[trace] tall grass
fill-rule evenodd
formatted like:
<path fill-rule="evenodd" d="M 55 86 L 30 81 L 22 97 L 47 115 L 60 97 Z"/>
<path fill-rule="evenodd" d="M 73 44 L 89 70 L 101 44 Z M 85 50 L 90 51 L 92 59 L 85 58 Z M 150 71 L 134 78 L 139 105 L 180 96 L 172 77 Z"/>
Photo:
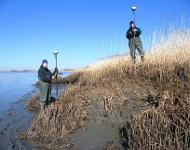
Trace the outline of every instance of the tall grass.
<path fill-rule="evenodd" d="M 83 71 L 84 77 L 90 83 L 100 83 L 104 81 L 111 82 L 113 79 L 122 80 L 126 78 L 136 80 L 136 82 L 143 81 L 152 84 L 152 88 L 158 89 L 159 93 L 155 98 L 159 103 L 158 107 L 154 107 L 141 114 L 136 115 L 127 121 L 125 128 L 126 133 L 123 137 L 123 130 L 121 130 L 121 136 L 125 149 L 137 149 L 141 150 L 145 149 L 149 149 L 153 150 L 158 149 L 190 149 L 190 78 L 190 29 L 185 30 L 179 30 L 171 32 L 167 37 L 167 40 L 161 40 L 160 43 L 153 45 L 150 51 L 146 56 L 146 61 L 142 64 L 139 59 L 137 65 L 132 64 L 129 56 L 120 56 L 102 61 L 96 64 L 91 66 Z"/>
<path fill-rule="evenodd" d="M 61 134 L 61 135 L 72 130 L 76 129 L 81 126 L 83 126 L 83 122 L 88 116 L 86 113 L 87 106 L 83 106 L 83 100 L 80 98 L 85 92 L 87 96 L 90 90 L 93 93 L 91 85 L 97 85 L 93 88 L 98 88 L 100 84 L 105 84 L 109 85 L 110 81 L 113 84 L 117 84 L 121 81 L 126 79 L 135 81 L 138 85 L 139 81 L 150 84 L 159 93 L 154 97 L 159 103 L 157 107 L 153 107 L 142 114 L 134 115 L 130 120 L 126 120 L 126 125 L 124 128 L 127 134 L 123 134 L 123 129 L 121 132 L 121 137 L 124 147 L 130 149 L 186 149 L 190 148 L 190 99 L 189 101 L 190 93 L 190 34 L 190 30 L 178 30 L 170 33 L 165 40 L 161 40 L 160 43 L 154 44 L 145 58 L 145 62 L 141 63 L 139 59 L 135 65 L 131 63 L 130 55 L 123 55 L 114 57 L 100 61 L 82 70 L 76 74 L 75 79 L 71 79 L 79 84 L 77 84 L 70 86 L 60 99 L 60 101 L 49 107 L 43 112 L 41 112 L 37 119 L 33 123 L 32 127 L 28 133 L 32 136 L 47 136 Z"/>
<path fill-rule="evenodd" d="M 131 64 L 130 56 L 126 55 L 122 55 L 100 61 L 97 63 L 90 66 L 82 71 L 87 78 L 88 80 L 89 78 L 91 82 L 95 82 L 99 80 L 111 77 L 126 78 L 124 77 L 139 78 L 142 80 L 148 80 L 152 82 L 161 83 L 170 82 L 168 81 L 176 78 L 172 75 L 174 75 L 177 68 L 176 67 L 180 65 L 187 64 L 185 63 L 189 64 L 190 58 L 190 32 L 188 29 L 185 31 L 174 31 L 169 34 L 167 40 L 165 40 L 164 44 L 162 40 L 161 43 L 157 43 L 157 45 L 152 46 L 150 52 L 146 55 L 145 60 L 146 61 L 142 64 L 139 59 L 136 65 Z"/>
<path fill-rule="evenodd" d="M 162 96 L 159 99 L 161 104 L 157 109 L 153 108 L 139 115 L 136 115 L 130 119 L 125 127 L 125 131 L 128 133 L 124 136 L 122 136 L 123 130 L 121 133 L 121 137 L 125 148 L 132 149 L 146 149 L 157 150 L 162 149 L 181 150 L 190 149 L 190 102 L 189 95 L 186 95 L 179 97 L 174 96 L 172 93 L 164 92 Z"/>

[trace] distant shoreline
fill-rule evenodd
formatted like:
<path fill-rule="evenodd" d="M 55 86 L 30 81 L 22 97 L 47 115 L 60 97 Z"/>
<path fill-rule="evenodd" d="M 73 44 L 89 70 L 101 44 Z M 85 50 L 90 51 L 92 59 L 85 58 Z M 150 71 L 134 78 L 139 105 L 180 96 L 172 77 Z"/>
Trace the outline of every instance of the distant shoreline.
<path fill-rule="evenodd" d="M 0 71 L 0 73 L 36 73 L 38 71 Z"/>
<path fill-rule="evenodd" d="M 39 71 L 0 71 L 0 73 L 36 73 Z M 68 73 L 72 73 L 73 72 L 74 73 L 78 71 L 76 70 L 72 70 L 68 71 L 70 70 L 66 70 L 64 71 L 60 71 L 59 74 Z"/>
<path fill-rule="evenodd" d="M 27 69 L 19 70 L 13 69 L 11 70 L 0 70 L 0 73 L 16 73 L 14 72 L 19 73 L 23 73 L 21 72 L 28 73 L 34 73 L 39 72 L 37 70 L 33 70 Z M 61 73 L 66 72 L 76 72 L 79 70 L 73 69 L 62 69 L 58 71 Z M 53 70 L 51 69 L 50 69 L 51 71 Z"/>

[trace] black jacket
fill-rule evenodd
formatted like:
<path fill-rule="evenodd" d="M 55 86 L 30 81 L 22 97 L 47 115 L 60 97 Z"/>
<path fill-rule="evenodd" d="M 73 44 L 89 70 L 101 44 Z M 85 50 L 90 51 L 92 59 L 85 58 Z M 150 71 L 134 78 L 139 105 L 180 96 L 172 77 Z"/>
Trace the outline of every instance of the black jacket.
<path fill-rule="evenodd" d="M 38 71 L 38 76 L 39 80 L 42 80 L 44 82 L 51 82 L 52 78 L 52 77 L 55 73 L 54 71 L 53 75 L 48 68 L 43 67 L 43 65 L 41 65 Z"/>
<path fill-rule="evenodd" d="M 127 32 L 126 36 L 128 39 L 133 38 L 135 37 L 133 36 L 138 37 L 139 37 L 142 32 L 140 28 L 136 27 L 134 27 L 138 30 L 134 33 L 132 30 L 132 28 L 129 28 Z"/>

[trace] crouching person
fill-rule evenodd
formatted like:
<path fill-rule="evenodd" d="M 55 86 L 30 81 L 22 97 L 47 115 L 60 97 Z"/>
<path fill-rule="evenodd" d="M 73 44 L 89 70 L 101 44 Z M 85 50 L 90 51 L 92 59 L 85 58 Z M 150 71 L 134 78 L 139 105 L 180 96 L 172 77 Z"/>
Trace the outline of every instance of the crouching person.
<path fill-rule="evenodd" d="M 52 74 L 48 68 L 48 62 L 47 60 L 43 60 L 41 65 L 38 71 L 39 84 L 40 92 L 40 100 L 41 110 L 44 110 L 45 108 L 48 104 L 48 103 L 51 99 L 51 81 L 56 78 L 56 77 L 58 74 L 58 70 L 56 67 L 55 70 Z"/>

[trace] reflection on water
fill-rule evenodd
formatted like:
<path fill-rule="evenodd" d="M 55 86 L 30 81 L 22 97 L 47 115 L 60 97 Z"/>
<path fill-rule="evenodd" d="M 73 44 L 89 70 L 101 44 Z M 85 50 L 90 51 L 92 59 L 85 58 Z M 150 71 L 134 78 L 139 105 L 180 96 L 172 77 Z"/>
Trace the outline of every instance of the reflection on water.
<path fill-rule="evenodd" d="M 36 115 L 35 113 L 26 111 L 25 102 L 40 90 L 35 86 L 34 86 L 37 80 L 38 80 L 37 75 L 37 73 L 0 73 L 0 128 L 0 150 L 15 149 L 23 149 L 32 150 L 37 149 L 32 147 L 30 143 L 24 139 L 21 138 L 23 133 L 27 131 L 30 126 L 33 119 Z M 62 94 L 62 93 L 65 88 L 65 86 L 60 84 L 58 87 L 59 95 Z M 55 89 L 55 85 L 52 85 L 52 96 L 55 96 L 56 91 Z M 64 73 L 61 77 L 69 75 L 69 73 Z"/>
<path fill-rule="evenodd" d="M 0 73 L 0 111 L 0 115 L 4 112 L 5 112 L 16 102 L 24 98 L 22 97 L 26 95 L 32 92 L 34 93 L 38 91 L 38 87 L 37 89 L 34 85 L 37 81 L 38 80 L 37 75 L 37 73 L 13 73 L 9 72 L 11 73 Z M 58 90 L 59 88 L 59 96 L 62 92 L 64 87 L 62 86 L 64 85 L 59 85 Z M 56 97 L 55 86 L 52 86 L 52 95 Z M 60 76 L 64 77 L 69 75 L 71 73 L 64 73 Z"/>
<path fill-rule="evenodd" d="M 37 79 L 36 73 L 0 73 L 0 106 L 4 106 L 2 107 L 0 107 L 0 114 L 3 112 L 7 111 L 7 110 L 11 105 L 13 103 L 20 100 L 25 95 L 31 92 L 32 91 L 37 90 L 34 88 L 36 87 L 32 85 L 35 84 L 35 83 Z"/>
<path fill-rule="evenodd" d="M 32 119 L 34 116 L 34 114 L 29 112 L 25 111 L 25 104 L 24 100 L 28 99 L 36 93 L 37 89 L 34 85 L 36 83 L 37 79 L 36 73 L 0 73 L 0 107 L 0 117 L 2 121 L 0 123 L 0 149 L 4 150 L 9 149 L 24 149 L 24 147 L 28 149 L 32 149 L 32 147 L 28 144 L 26 144 L 23 148 L 25 141 L 19 141 L 19 136 L 21 132 L 26 131 L 26 129 L 30 126 Z"/>

